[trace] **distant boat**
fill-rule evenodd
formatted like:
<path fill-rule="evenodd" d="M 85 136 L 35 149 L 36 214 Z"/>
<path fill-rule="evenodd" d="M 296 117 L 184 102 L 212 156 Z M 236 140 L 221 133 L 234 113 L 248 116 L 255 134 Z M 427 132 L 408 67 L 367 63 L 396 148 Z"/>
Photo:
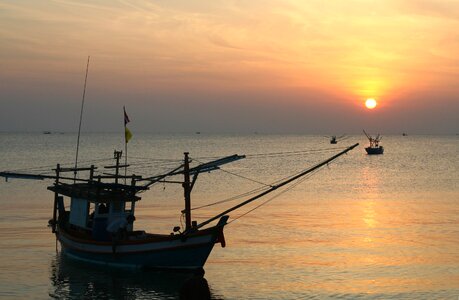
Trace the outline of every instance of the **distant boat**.
<path fill-rule="evenodd" d="M 328 136 L 324 136 L 330 139 L 330 144 L 337 144 L 339 140 L 344 140 L 348 138 L 345 134 L 343 135 L 342 135 L 338 137 L 336 135 Z"/>
<path fill-rule="evenodd" d="M 221 165 L 245 158 L 245 156 L 236 154 L 191 167 L 187 151 L 182 164 L 165 174 L 144 177 L 136 175 L 121 175 L 120 169 L 128 167 L 120 164 L 122 151 L 115 151 L 115 164 L 103 168 L 114 170 L 114 174 L 100 172 L 96 175 L 97 168 L 93 165 L 89 167 L 64 168 L 59 165 L 54 169 L 55 175 L 33 174 L 6 172 L 0 172 L 0 176 L 7 178 L 42 179 L 54 180 L 54 184 L 47 188 L 54 193 L 52 215 L 48 223 L 60 244 L 63 254 L 74 259 L 93 264 L 115 267 L 167 269 L 202 269 L 215 244 L 225 247 L 225 241 L 223 230 L 229 218 L 229 213 L 315 171 L 359 145 L 355 144 L 320 163 L 300 173 L 276 183 L 267 189 L 232 207 L 200 223 L 191 220 L 191 192 L 199 174 L 219 169 Z M 185 205 L 182 211 L 184 217 L 185 229 L 178 226 L 173 227 L 172 232 L 163 234 L 148 233 L 138 228 L 134 230 L 135 214 L 137 210 L 137 202 L 141 200 L 139 194 L 149 189 L 152 185 L 162 183 L 180 183 L 184 190 Z M 174 176 L 183 176 L 183 180 L 167 180 Z M 121 184 L 121 180 L 128 180 L 129 184 Z M 80 176 L 84 172 L 90 176 Z M 206 227 L 213 222 L 217 224 Z"/>
<path fill-rule="evenodd" d="M 402 136 L 408 136 L 407 133 L 402 133 Z"/>
<path fill-rule="evenodd" d="M 49 131 L 43 131 L 43 134 L 51 134 L 51 132 Z"/>
<path fill-rule="evenodd" d="M 196 131 L 198 132 L 194 132 L 199 135 L 200 134 L 202 133 L 200 131 Z"/>
<path fill-rule="evenodd" d="M 370 155 L 383 154 L 384 150 L 383 146 L 380 146 L 379 143 L 382 138 L 383 137 L 379 134 L 374 138 L 365 132 L 365 130 L 363 130 L 363 131 L 369 140 L 370 144 L 368 148 L 367 146 L 365 149 L 368 155 L 369 154 Z"/>

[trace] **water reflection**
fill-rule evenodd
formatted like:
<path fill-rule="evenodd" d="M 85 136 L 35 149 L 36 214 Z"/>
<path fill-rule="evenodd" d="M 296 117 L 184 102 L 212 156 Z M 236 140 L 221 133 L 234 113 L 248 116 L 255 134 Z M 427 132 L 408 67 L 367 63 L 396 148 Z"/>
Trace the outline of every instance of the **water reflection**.
<path fill-rule="evenodd" d="M 367 199 L 377 199 L 381 194 L 380 186 L 381 184 L 380 179 L 381 175 L 378 169 L 373 167 L 366 166 L 361 168 L 361 172 L 359 182 L 361 185 L 361 192 L 367 195 Z"/>
<path fill-rule="evenodd" d="M 363 187 L 363 197 L 364 201 L 362 203 L 362 217 L 363 221 L 367 228 L 376 228 L 378 224 L 376 219 L 377 215 L 376 209 L 378 200 L 380 196 L 380 187 L 379 173 L 373 168 L 367 167 L 362 168 L 361 180 Z M 368 242 L 372 242 L 373 240 L 370 236 L 365 239 Z"/>
<path fill-rule="evenodd" d="M 206 279 L 202 275 L 188 272 L 148 271 L 136 271 L 102 268 L 79 263 L 58 253 L 51 263 L 50 270 L 50 281 L 51 285 L 49 295 L 50 297 L 58 299 L 222 299 L 218 296 L 212 294 Z"/>

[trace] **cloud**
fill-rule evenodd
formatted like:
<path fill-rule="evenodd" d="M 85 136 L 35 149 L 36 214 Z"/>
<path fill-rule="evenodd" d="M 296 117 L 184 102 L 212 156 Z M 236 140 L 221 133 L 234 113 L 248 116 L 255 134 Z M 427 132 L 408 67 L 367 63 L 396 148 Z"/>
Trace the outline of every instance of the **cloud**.
<path fill-rule="evenodd" d="M 392 1 L 392 5 L 397 8 L 403 13 L 413 15 L 417 15 L 442 19 L 450 19 L 454 21 L 457 21 L 459 17 L 459 3 L 454 0 L 444 0 L 440 1 L 436 0 L 415 0 L 413 1 Z"/>
<path fill-rule="evenodd" d="M 58 90 L 61 96 L 71 98 L 79 89 L 87 55 L 91 55 L 90 80 L 91 89 L 102 103 L 118 105 L 125 97 L 140 106 L 154 96 L 173 103 L 176 98 L 188 97 L 193 100 L 200 96 L 208 103 L 223 101 L 243 107 L 243 103 L 235 101 L 231 96 L 233 91 L 249 91 L 252 97 L 240 97 L 259 105 L 265 101 L 274 108 L 274 95 L 279 103 L 286 101 L 284 95 L 298 95 L 293 103 L 302 102 L 296 91 L 303 90 L 305 94 L 304 102 L 319 107 L 318 111 L 334 111 L 349 106 L 345 113 L 352 116 L 354 107 L 367 97 L 378 97 L 388 105 L 397 100 L 409 102 L 402 96 L 414 91 L 443 91 L 451 97 L 458 96 L 454 86 L 459 86 L 459 40 L 457 10 L 458 4 L 448 1 L 419 1 L 415 2 L 350 0 L 326 2 L 315 0 L 305 2 L 268 0 L 203 2 L 174 0 L 168 1 L 82 1 L 57 0 L 46 2 L 0 2 L 0 53 L 2 93 L 20 99 L 33 98 L 60 101 L 49 93 L 39 94 L 21 90 L 24 86 L 41 87 L 45 90 Z M 325 109 L 321 103 L 312 101 L 314 94 L 328 99 L 334 104 Z M 289 102 L 291 114 L 297 114 L 296 106 Z M 214 120 L 206 119 L 211 125 L 223 119 L 221 115 Z M 266 90 L 272 91 L 273 97 L 267 97 Z"/>

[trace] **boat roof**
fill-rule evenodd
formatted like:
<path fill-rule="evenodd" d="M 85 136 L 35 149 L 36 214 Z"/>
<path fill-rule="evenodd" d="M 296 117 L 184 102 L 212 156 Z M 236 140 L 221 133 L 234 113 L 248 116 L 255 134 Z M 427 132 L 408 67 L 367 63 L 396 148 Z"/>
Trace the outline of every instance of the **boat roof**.
<path fill-rule="evenodd" d="M 137 196 L 136 193 L 145 189 L 143 187 L 119 184 L 115 183 L 104 183 L 92 182 L 90 183 L 75 183 L 71 184 L 63 183 L 59 183 L 48 187 L 47 189 L 62 195 L 70 197 L 86 199 L 91 202 L 107 203 L 117 201 L 132 202 L 141 200 L 141 197 Z"/>

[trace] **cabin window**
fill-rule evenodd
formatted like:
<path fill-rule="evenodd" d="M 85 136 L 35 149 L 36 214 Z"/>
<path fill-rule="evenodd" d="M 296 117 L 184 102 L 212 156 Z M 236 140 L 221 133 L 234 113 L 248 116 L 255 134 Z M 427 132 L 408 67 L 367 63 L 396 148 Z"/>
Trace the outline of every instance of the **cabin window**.
<path fill-rule="evenodd" d="M 96 207 L 95 203 L 91 202 L 93 203 L 88 203 L 88 209 L 89 217 L 87 221 L 87 226 L 88 228 L 92 228 L 93 221 Z"/>
<path fill-rule="evenodd" d="M 73 198 L 71 200 L 71 205 L 69 221 L 71 225 L 72 224 L 81 227 L 85 228 L 87 223 L 88 217 L 88 213 L 89 205 L 87 199 Z"/>

